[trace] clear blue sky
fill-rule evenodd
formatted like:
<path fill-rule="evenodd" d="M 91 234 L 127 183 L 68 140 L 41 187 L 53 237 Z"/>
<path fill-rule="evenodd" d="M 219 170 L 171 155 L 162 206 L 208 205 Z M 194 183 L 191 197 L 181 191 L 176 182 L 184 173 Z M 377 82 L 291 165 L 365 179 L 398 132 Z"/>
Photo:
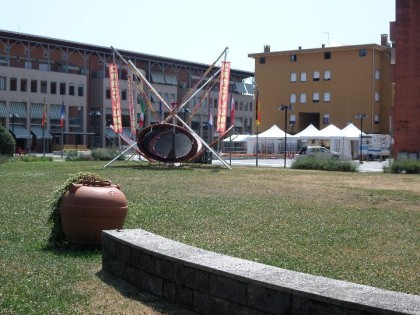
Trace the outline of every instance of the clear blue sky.
<path fill-rule="evenodd" d="M 264 45 L 271 45 L 271 51 L 276 51 L 296 49 L 300 46 L 305 49 L 319 47 L 323 44 L 338 42 L 350 45 L 380 43 L 380 34 L 389 34 L 389 23 L 395 20 L 395 0 L 263 0 L 259 1 L 239 0 L 213 0 L 209 1 L 197 0 L 74 0 L 70 1 L 50 0 L 22 0 L 18 1 L 4 1 L 1 6 L 0 29 L 103 46 L 113 46 L 121 49 L 209 64 L 215 60 L 226 46 L 230 48 L 227 57 L 234 69 L 254 71 L 254 61 L 247 54 L 262 52 Z"/>

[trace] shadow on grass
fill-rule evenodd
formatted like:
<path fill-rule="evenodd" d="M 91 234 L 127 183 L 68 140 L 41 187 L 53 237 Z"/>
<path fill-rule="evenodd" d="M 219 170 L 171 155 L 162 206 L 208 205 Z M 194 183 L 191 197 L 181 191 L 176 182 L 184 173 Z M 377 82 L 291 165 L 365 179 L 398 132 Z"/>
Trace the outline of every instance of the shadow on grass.
<path fill-rule="evenodd" d="M 109 167 L 117 169 L 140 169 L 144 170 L 145 169 L 157 171 L 164 171 L 183 170 L 187 170 L 192 171 L 196 169 L 201 169 L 208 170 L 213 172 L 217 172 L 228 169 L 220 165 L 202 164 L 189 163 L 185 163 L 178 166 L 173 166 L 161 164 L 150 164 L 146 165 L 140 164 L 123 164 L 108 166 Z"/>
<path fill-rule="evenodd" d="M 83 257 L 95 255 L 100 255 L 102 251 L 102 244 L 92 245 L 79 244 L 69 243 L 57 245 L 46 244 L 42 249 L 43 251 L 48 252 L 54 253 L 55 255 L 62 256 Z"/>
<path fill-rule="evenodd" d="M 163 314 L 178 315 L 188 315 L 197 314 L 187 310 L 170 303 L 158 297 L 148 293 L 142 291 L 137 287 L 131 284 L 120 278 L 119 278 L 108 272 L 103 270 L 101 270 L 95 274 L 99 279 L 107 285 L 112 287 L 120 293 L 124 297 L 148 307 L 153 309 L 157 313 Z"/>

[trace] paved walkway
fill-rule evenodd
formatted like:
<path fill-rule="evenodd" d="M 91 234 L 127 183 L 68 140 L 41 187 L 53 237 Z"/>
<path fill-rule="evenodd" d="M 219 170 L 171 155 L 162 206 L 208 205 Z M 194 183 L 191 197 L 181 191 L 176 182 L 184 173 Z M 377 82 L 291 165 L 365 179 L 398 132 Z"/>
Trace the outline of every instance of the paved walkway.
<path fill-rule="evenodd" d="M 359 167 L 359 172 L 383 172 L 383 167 L 388 166 L 389 162 L 387 161 L 382 162 L 380 161 L 365 161 L 359 165 L 359 161 L 354 161 Z M 256 159 L 229 159 L 229 157 L 225 157 L 225 161 L 232 166 L 238 165 L 243 166 L 251 166 L 256 167 L 257 163 Z M 258 167 L 284 167 L 284 159 L 258 159 Z M 290 167 L 294 160 L 292 159 L 286 159 L 286 168 L 290 168 Z M 217 158 L 213 158 L 213 164 L 218 165 L 222 164 Z"/>

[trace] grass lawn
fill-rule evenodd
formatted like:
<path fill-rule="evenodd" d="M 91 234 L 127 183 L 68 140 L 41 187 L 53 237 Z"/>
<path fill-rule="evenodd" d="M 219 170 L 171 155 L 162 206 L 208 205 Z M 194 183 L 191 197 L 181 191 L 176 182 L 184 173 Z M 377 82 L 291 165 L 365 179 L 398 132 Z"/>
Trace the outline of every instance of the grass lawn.
<path fill-rule="evenodd" d="M 235 167 L 230 171 L 224 168 L 208 165 L 171 169 L 159 167 L 142 167 L 132 163 L 119 162 L 103 169 L 104 162 L 19 162 L 0 164 L 0 282 L 0 310 L 5 314 L 84 314 L 171 313 L 170 308 L 148 296 L 125 287 L 122 282 L 101 272 L 101 250 L 64 250 L 52 251 L 44 249 L 52 226 L 46 221 L 49 215 L 48 200 L 69 175 L 82 171 L 95 172 L 120 185 L 130 203 L 125 228 L 140 228 L 184 243 L 214 251 L 292 270 L 413 294 L 420 294 L 420 176 L 406 174 L 325 172 L 276 168 Z"/>

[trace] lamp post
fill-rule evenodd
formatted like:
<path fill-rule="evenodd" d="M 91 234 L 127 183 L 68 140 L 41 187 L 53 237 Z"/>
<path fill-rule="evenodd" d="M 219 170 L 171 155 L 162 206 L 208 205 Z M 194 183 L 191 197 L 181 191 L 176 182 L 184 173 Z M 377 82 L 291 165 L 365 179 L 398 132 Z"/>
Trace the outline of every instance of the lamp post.
<path fill-rule="evenodd" d="M 20 117 L 19 116 L 19 115 L 15 113 L 10 113 L 9 116 L 10 120 L 11 118 L 12 128 L 12 133 L 14 134 L 15 119 Z"/>
<path fill-rule="evenodd" d="M 93 147 L 96 147 L 96 140 L 95 140 L 97 135 L 96 128 L 96 122 L 97 118 L 101 116 L 101 112 L 98 110 L 93 110 L 89 112 L 89 116 L 93 117 L 93 134 L 94 132 L 93 139 L 93 144 L 92 142 Z"/>
<path fill-rule="evenodd" d="M 183 113 L 183 119 L 185 123 L 187 118 L 187 113 L 191 112 L 190 111 L 190 109 L 185 107 L 182 109 Z"/>
<path fill-rule="evenodd" d="M 289 105 L 283 105 L 279 106 L 278 110 L 281 110 L 285 112 L 284 121 L 285 130 L 284 143 L 284 168 L 286 168 L 286 162 L 287 144 L 287 111 L 289 110 L 293 110 L 293 108 L 291 104 Z"/>
<path fill-rule="evenodd" d="M 359 154 L 359 163 L 363 163 L 362 158 L 362 142 L 363 124 L 363 119 L 367 118 L 369 116 L 365 113 L 357 113 L 355 116 L 356 119 L 360 119 L 360 137 Z"/>
<path fill-rule="evenodd" d="M 296 123 L 295 121 L 290 121 L 290 125 L 292 129 L 291 128 L 291 133 L 293 136 L 293 129 Z"/>

